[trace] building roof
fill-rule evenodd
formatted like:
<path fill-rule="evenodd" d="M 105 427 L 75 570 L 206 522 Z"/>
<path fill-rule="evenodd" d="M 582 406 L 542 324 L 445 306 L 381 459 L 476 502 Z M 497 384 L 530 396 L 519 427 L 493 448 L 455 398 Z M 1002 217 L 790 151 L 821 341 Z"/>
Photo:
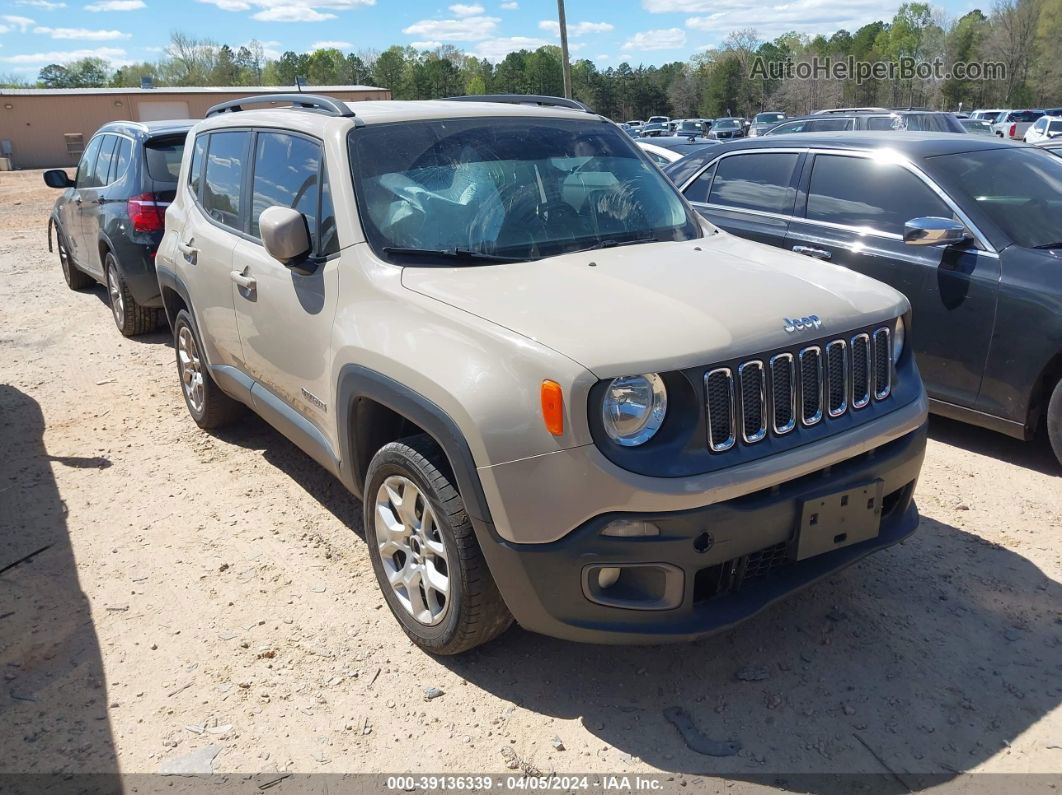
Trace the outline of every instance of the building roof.
<path fill-rule="evenodd" d="M 188 86 L 186 87 L 159 87 L 150 89 L 138 88 L 64 88 L 52 89 L 30 88 L 0 88 L 0 96 L 100 95 L 110 95 L 114 94 L 133 95 L 186 94 L 243 94 L 300 93 L 298 86 Z M 302 93 L 327 94 L 331 92 L 371 91 L 386 91 L 390 89 L 361 85 L 334 85 L 332 86 L 303 86 Z"/>

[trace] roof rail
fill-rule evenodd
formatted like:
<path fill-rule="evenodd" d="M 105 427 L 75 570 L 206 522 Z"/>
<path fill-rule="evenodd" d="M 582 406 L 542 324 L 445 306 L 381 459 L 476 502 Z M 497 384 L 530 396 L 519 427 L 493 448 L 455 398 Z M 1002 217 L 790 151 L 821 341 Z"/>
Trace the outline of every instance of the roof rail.
<path fill-rule="evenodd" d="M 354 117 L 355 113 L 342 101 L 328 96 L 299 93 L 295 94 L 272 94 L 251 96 L 228 101 L 213 106 L 206 112 L 206 118 L 226 112 L 241 112 L 244 104 L 261 104 L 279 102 L 291 102 L 291 109 L 311 111 L 339 117 Z"/>
<path fill-rule="evenodd" d="M 494 94 L 490 95 L 473 95 L 446 97 L 445 101 L 488 102 L 510 104 L 519 104 L 534 105 L 544 107 L 560 107 L 590 113 L 594 112 L 586 105 L 576 100 L 559 97 L 527 94 Z"/>

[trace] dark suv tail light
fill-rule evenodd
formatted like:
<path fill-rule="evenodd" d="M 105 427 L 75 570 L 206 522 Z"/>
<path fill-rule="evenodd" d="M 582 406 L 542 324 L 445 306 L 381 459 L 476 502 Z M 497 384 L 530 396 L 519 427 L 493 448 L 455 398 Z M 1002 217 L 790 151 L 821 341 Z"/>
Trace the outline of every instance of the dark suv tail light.
<path fill-rule="evenodd" d="M 1013 138 L 1016 137 L 1016 124 L 1012 124 L 1010 127 L 1009 133 L 1009 137 Z"/>
<path fill-rule="evenodd" d="M 164 227 L 165 211 L 170 202 L 160 201 L 157 195 L 153 193 L 143 193 L 132 197 L 128 201 L 128 214 L 134 230 L 140 232 L 148 232 L 161 231 Z"/>

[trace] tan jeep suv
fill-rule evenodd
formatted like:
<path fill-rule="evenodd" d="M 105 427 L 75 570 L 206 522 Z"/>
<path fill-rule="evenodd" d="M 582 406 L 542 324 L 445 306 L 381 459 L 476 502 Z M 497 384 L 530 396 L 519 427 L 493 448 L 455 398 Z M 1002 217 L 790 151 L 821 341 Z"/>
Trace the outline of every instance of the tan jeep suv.
<path fill-rule="evenodd" d="M 409 636 L 426 650 L 446 654 L 464 651 L 501 634 L 514 619 L 528 629 L 573 640 L 625 643 L 697 638 L 732 625 L 781 597 L 910 535 L 919 521 L 912 495 L 925 450 L 926 396 L 905 337 L 910 305 L 893 289 L 842 268 L 731 236 L 701 219 L 620 128 L 575 102 L 545 97 L 482 97 L 480 101 L 342 102 L 323 96 L 254 97 L 218 105 L 189 134 L 176 197 L 168 210 L 157 266 L 187 409 L 202 428 L 217 427 L 248 405 L 362 498 L 366 542 L 385 600 Z M 766 189 L 752 178 L 729 186 L 735 197 Z M 279 100 L 292 106 L 250 110 L 246 106 Z"/>

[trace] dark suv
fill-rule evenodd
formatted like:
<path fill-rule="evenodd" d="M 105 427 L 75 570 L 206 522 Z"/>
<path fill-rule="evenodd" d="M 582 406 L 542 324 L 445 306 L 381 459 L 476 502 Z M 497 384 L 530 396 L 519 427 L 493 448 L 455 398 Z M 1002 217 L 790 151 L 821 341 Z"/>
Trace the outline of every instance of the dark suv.
<path fill-rule="evenodd" d="M 1037 432 L 1044 420 L 1057 457 L 1062 461 L 1062 162 L 1041 149 L 980 136 L 843 132 L 752 139 L 694 153 L 665 170 L 701 214 L 728 232 L 856 270 L 899 289 L 911 301 L 916 329 L 912 344 L 935 412 L 1027 439 Z"/>
<path fill-rule="evenodd" d="M 84 289 L 96 282 L 106 285 L 115 322 L 123 335 L 132 336 L 154 330 L 163 318 L 161 297 L 155 272 L 155 255 L 163 234 L 165 211 L 174 196 L 186 135 L 194 120 L 144 122 L 116 121 L 101 127 L 87 145 L 73 180 L 61 169 L 46 171 L 43 179 L 50 187 L 66 189 L 55 203 L 49 221 L 49 250 L 54 226 L 56 244 L 65 280 L 72 290 Z"/>

